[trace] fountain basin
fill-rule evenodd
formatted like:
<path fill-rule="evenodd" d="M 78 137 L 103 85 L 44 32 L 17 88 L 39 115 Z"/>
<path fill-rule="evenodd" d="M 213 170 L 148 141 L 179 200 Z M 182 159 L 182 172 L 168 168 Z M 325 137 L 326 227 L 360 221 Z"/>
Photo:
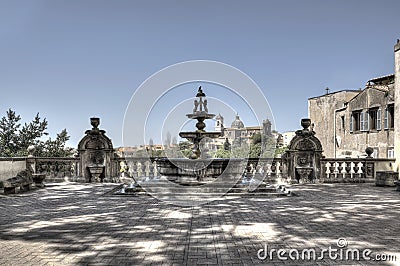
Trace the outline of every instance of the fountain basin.
<path fill-rule="evenodd" d="M 90 176 L 89 182 L 102 182 L 101 177 L 102 173 L 103 174 L 105 166 L 92 165 L 91 166 L 87 166 L 88 170 L 89 170 Z"/>
<path fill-rule="evenodd" d="M 233 176 L 240 176 L 244 173 L 245 167 L 247 164 L 247 160 L 239 159 L 227 159 L 223 158 L 205 159 L 198 159 L 194 160 L 185 158 L 171 158 L 161 157 L 159 158 L 152 158 L 156 163 L 157 170 L 160 175 L 165 177 L 170 181 L 184 185 L 202 185 L 213 181 L 222 175 Z"/>

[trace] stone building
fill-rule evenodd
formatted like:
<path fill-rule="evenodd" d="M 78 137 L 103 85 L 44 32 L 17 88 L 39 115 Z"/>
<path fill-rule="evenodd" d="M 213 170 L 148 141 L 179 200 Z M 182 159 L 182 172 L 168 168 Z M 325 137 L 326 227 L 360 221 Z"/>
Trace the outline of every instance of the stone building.
<path fill-rule="evenodd" d="M 292 139 L 296 136 L 295 131 L 286 131 L 288 132 L 284 132 L 280 135 L 282 135 L 282 145 L 285 146 L 289 146 L 290 143 Z"/>
<path fill-rule="evenodd" d="M 364 88 L 357 90 L 344 90 L 331 93 L 328 92 L 324 95 L 308 99 L 308 111 L 316 133 L 316 137 L 320 139 L 326 157 L 360 157 L 365 156 L 365 147 L 371 147 L 374 149 L 373 157 L 378 158 L 395 158 L 395 146 L 399 146 L 400 134 L 400 124 L 396 122 L 395 117 L 400 117 L 400 112 L 399 107 L 400 103 L 399 88 L 400 68 L 399 64 L 400 56 L 400 41 L 395 46 L 395 72 L 396 73 L 368 80 Z M 397 138 L 394 134 L 398 134 Z"/>
<path fill-rule="evenodd" d="M 218 146 L 222 146 L 227 138 L 230 143 L 238 140 L 239 138 L 241 142 L 250 144 L 253 136 L 260 133 L 269 136 L 273 135 L 271 130 L 272 124 L 268 119 L 264 120 L 262 126 L 245 126 L 241 120 L 238 114 L 236 116 L 230 127 L 224 127 L 224 119 L 222 115 L 218 114 L 215 118 L 215 126 L 214 130 L 219 132 L 223 132 L 223 135 L 219 138 L 213 140 L 213 148 L 218 148 Z"/>

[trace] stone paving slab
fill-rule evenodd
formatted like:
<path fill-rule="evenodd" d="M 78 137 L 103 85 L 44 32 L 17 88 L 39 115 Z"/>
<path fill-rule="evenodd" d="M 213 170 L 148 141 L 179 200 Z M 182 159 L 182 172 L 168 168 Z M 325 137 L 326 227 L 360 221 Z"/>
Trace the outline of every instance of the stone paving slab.
<path fill-rule="evenodd" d="M 0 196 L 0 265 L 395 265 L 400 264 L 400 193 L 391 188 L 377 187 L 371 184 L 325 184 L 292 186 L 298 197 L 225 197 L 205 205 L 194 207 L 182 207 L 170 205 L 149 196 L 129 197 L 111 197 L 102 195 L 114 188 L 116 184 L 49 183 L 46 188 L 12 196 Z M 257 255 L 262 248 L 286 250 L 286 258 L 291 248 L 301 252 L 305 249 L 314 249 L 319 256 L 323 249 L 334 248 L 338 249 L 337 242 L 340 237 L 347 246 L 341 249 L 343 253 L 350 249 L 371 249 L 373 255 L 384 253 L 397 256 L 397 262 L 386 262 L 330 259 L 327 252 L 323 258 L 315 260 L 280 260 L 274 252 L 273 259 L 260 260 Z M 292 250 L 293 258 L 297 254 Z"/>

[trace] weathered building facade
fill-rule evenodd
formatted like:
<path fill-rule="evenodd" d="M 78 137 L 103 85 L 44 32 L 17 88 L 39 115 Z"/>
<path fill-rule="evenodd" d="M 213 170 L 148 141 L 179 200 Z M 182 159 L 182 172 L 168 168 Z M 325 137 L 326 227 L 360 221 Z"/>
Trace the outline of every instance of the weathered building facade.
<path fill-rule="evenodd" d="M 400 143 L 400 126 L 399 121 L 396 121 L 395 117 L 400 117 L 399 105 L 400 107 L 399 86 L 400 70 L 399 61 L 400 43 L 395 44 L 395 73 L 390 75 L 385 76 L 372 79 L 367 82 L 364 89 L 356 90 L 347 90 L 330 93 L 317 97 L 310 98 L 308 101 L 308 108 L 309 116 L 313 122 L 316 133 L 316 137 L 320 139 L 326 157 L 334 158 L 347 157 L 360 157 L 365 156 L 365 147 L 372 147 L 374 151 L 373 157 L 378 158 L 392 158 L 399 157 L 400 153 L 395 153 L 396 148 Z"/>
<path fill-rule="evenodd" d="M 256 134 L 263 134 L 267 136 L 272 136 L 272 122 L 268 119 L 264 120 L 262 126 L 245 126 L 238 115 L 236 115 L 235 120 L 231 123 L 231 127 L 224 127 L 224 118 L 219 113 L 215 119 L 215 131 L 221 132 L 223 133 L 221 137 L 214 140 L 214 142 L 221 146 L 225 141 L 226 137 L 231 144 L 236 140 L 239 139 L 244 142 L 250 144 L 252 137 Z"/>

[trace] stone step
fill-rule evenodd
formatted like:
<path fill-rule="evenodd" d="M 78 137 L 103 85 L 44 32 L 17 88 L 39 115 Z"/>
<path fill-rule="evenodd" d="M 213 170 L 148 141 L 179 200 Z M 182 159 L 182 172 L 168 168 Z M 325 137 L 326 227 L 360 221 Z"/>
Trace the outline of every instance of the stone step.
<path fill-rule="evenodd" d="M 171 201 L 179 201 L 180 198 L 183 201 L 190 200 L 203 201 L 212 197 L 219 198 L 222 196 L 237 196 L 252 197 L 256 196 L 265 197 L 271 197 L 292 196 L 289 192 L 284 193 L 274 187 L 260 187 L 254 190 L 249 190 L 248 186 L 240 186 L 231 188 L 229 187 L 221 187 L 203 188 L 199 191 L 190 190 L 190 186 L 185 191 L 184 187 L 172 187 L 167 189 L 159 184 L 150 184 L 152 185 L 144 188 L 139 186 L 133 189 L 125 188 L 125 193 L 119 193 L 122 185 L 105 194 L 109 195 L 124 196 L 137 196 L 153 194 L 157 196 L 157 199 Z"/>

